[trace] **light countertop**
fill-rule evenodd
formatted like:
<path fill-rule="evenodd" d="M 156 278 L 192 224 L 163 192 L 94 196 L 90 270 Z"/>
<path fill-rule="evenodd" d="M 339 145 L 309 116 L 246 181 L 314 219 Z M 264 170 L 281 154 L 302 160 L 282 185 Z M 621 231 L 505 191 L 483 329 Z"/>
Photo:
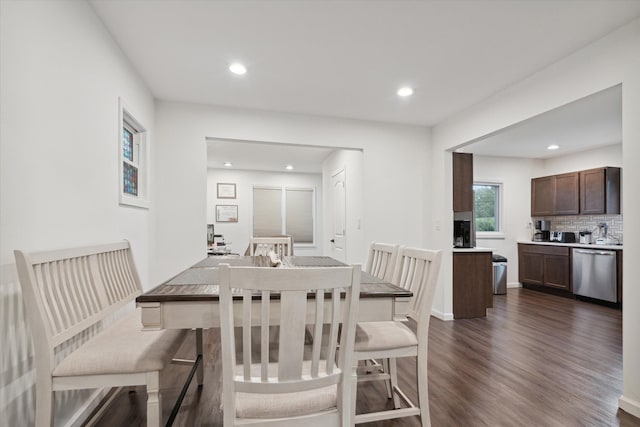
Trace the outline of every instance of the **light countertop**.
<path fill-rule="evenodd" d="M 539 245 L 558 246 L 585 248 L 597 250 L 623 250 L 623 245 L 610 245 L 590 244 L 572 243 L 550 242 L 540 242 L 524 240 L 519 240 L 518 243 Z"/>
<path fill-rule="evenodd" d="M 459 253 L 480 252 L 493 252 L 493 249 L 491 248 L 476 247 L 472 248 L 458 248 L 454 247 L 452 251 L 455 253 Z"/>

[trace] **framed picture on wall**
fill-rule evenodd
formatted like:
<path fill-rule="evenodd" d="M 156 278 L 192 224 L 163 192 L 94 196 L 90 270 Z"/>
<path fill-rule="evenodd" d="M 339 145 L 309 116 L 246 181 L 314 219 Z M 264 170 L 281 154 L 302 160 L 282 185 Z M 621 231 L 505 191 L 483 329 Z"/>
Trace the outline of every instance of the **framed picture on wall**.
<path fill-rule="evenodd" d="M 238 205 L 216 205 L 216 222 L 238 222 Z"/>
<path fill-rule="evenodd" d="M 222 199 L 236 199 L 236 184 L 232 183 L 217 183 L 217 198 Z"/>

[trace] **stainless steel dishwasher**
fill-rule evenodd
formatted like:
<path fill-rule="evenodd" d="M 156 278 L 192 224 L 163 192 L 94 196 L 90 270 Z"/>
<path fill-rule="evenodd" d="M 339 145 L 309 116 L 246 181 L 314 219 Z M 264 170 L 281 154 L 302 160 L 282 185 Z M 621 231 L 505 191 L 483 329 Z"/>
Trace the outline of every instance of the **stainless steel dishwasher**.
<path fill-rule="evenodd" d="M 601 250 L 591 249 L 575 248 L 572 250 L 573 266 L 573 293 L 579 295 L 617 303 L 617 274 L 616 251 L 610 250 Z"/>

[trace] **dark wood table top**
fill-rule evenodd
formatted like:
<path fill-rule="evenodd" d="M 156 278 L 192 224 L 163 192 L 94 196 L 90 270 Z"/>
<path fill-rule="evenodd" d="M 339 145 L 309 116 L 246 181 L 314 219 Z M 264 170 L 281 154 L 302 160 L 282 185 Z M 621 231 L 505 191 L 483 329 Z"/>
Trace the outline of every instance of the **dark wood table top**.
<path fill-rule="evenodd" d="M 206 258 L 162 284 L 137 297 L 135 302 L 202 301 L 215 301 L 219 300 L 218 275 L 218 266 L 223 263 L 235 266 L 272 267 L 269 257 L 243 256 L 218 256 Z M 411 292 L 362 271 L 361 280 L 360 298 L 412 297 Z M 284 268 L 345 266 L 346 264 L 328 257 L 312 256 L 285 257 L 283 264 Z M 272 299 L 278 299 L 278 294 L 272 294 Z M 237 298 L 241 298 L 240 293 Z"/>

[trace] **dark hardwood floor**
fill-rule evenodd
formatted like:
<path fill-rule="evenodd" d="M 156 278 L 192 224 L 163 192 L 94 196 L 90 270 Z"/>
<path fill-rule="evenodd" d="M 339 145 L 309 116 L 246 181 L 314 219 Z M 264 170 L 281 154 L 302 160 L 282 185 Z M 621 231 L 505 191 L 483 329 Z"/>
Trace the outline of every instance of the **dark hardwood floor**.
<path fill-rule="evenodd" d="M 431 318 L 429 343 L 429 384 L 431 421 L 434 426 L 640 426 L 640 420 L 618 409 L 617 400 L 622 393 L 622 354 L 621 311 L 611 308 L 523 289 L 509 289 L 507 295 L 494 296 L 494 308 L 490 309 L 486 318 L 460 320 L 445 322 Z M 217 426 L 222 424 L 219 343 L 218 330 L 208 330 L 205 334 L 205 386 L 200 390 L 192 383 L 174 426 Z M 146 426 L 145 409 L 146 394 L 143 388 L 136 388 L 136 392 L 121 391 L 98 422 L 98 426 Z M 388 405 L 383 384 L 371 382 L 359 384 L 357 412 L 383 408 Z M 163 388 L 163 404 L 166 421 L 189 367 L 172 366 L 167 374 Z M 399 360 L 400 381 L 410 398 L 415 399 L 415 358 Z M 372 426 L 420 426 L 417 416 L 403 419 L 366 424 Z M 181 356 L 189 357 L 193 340 L 188 340 L 181 350 Z"/>

